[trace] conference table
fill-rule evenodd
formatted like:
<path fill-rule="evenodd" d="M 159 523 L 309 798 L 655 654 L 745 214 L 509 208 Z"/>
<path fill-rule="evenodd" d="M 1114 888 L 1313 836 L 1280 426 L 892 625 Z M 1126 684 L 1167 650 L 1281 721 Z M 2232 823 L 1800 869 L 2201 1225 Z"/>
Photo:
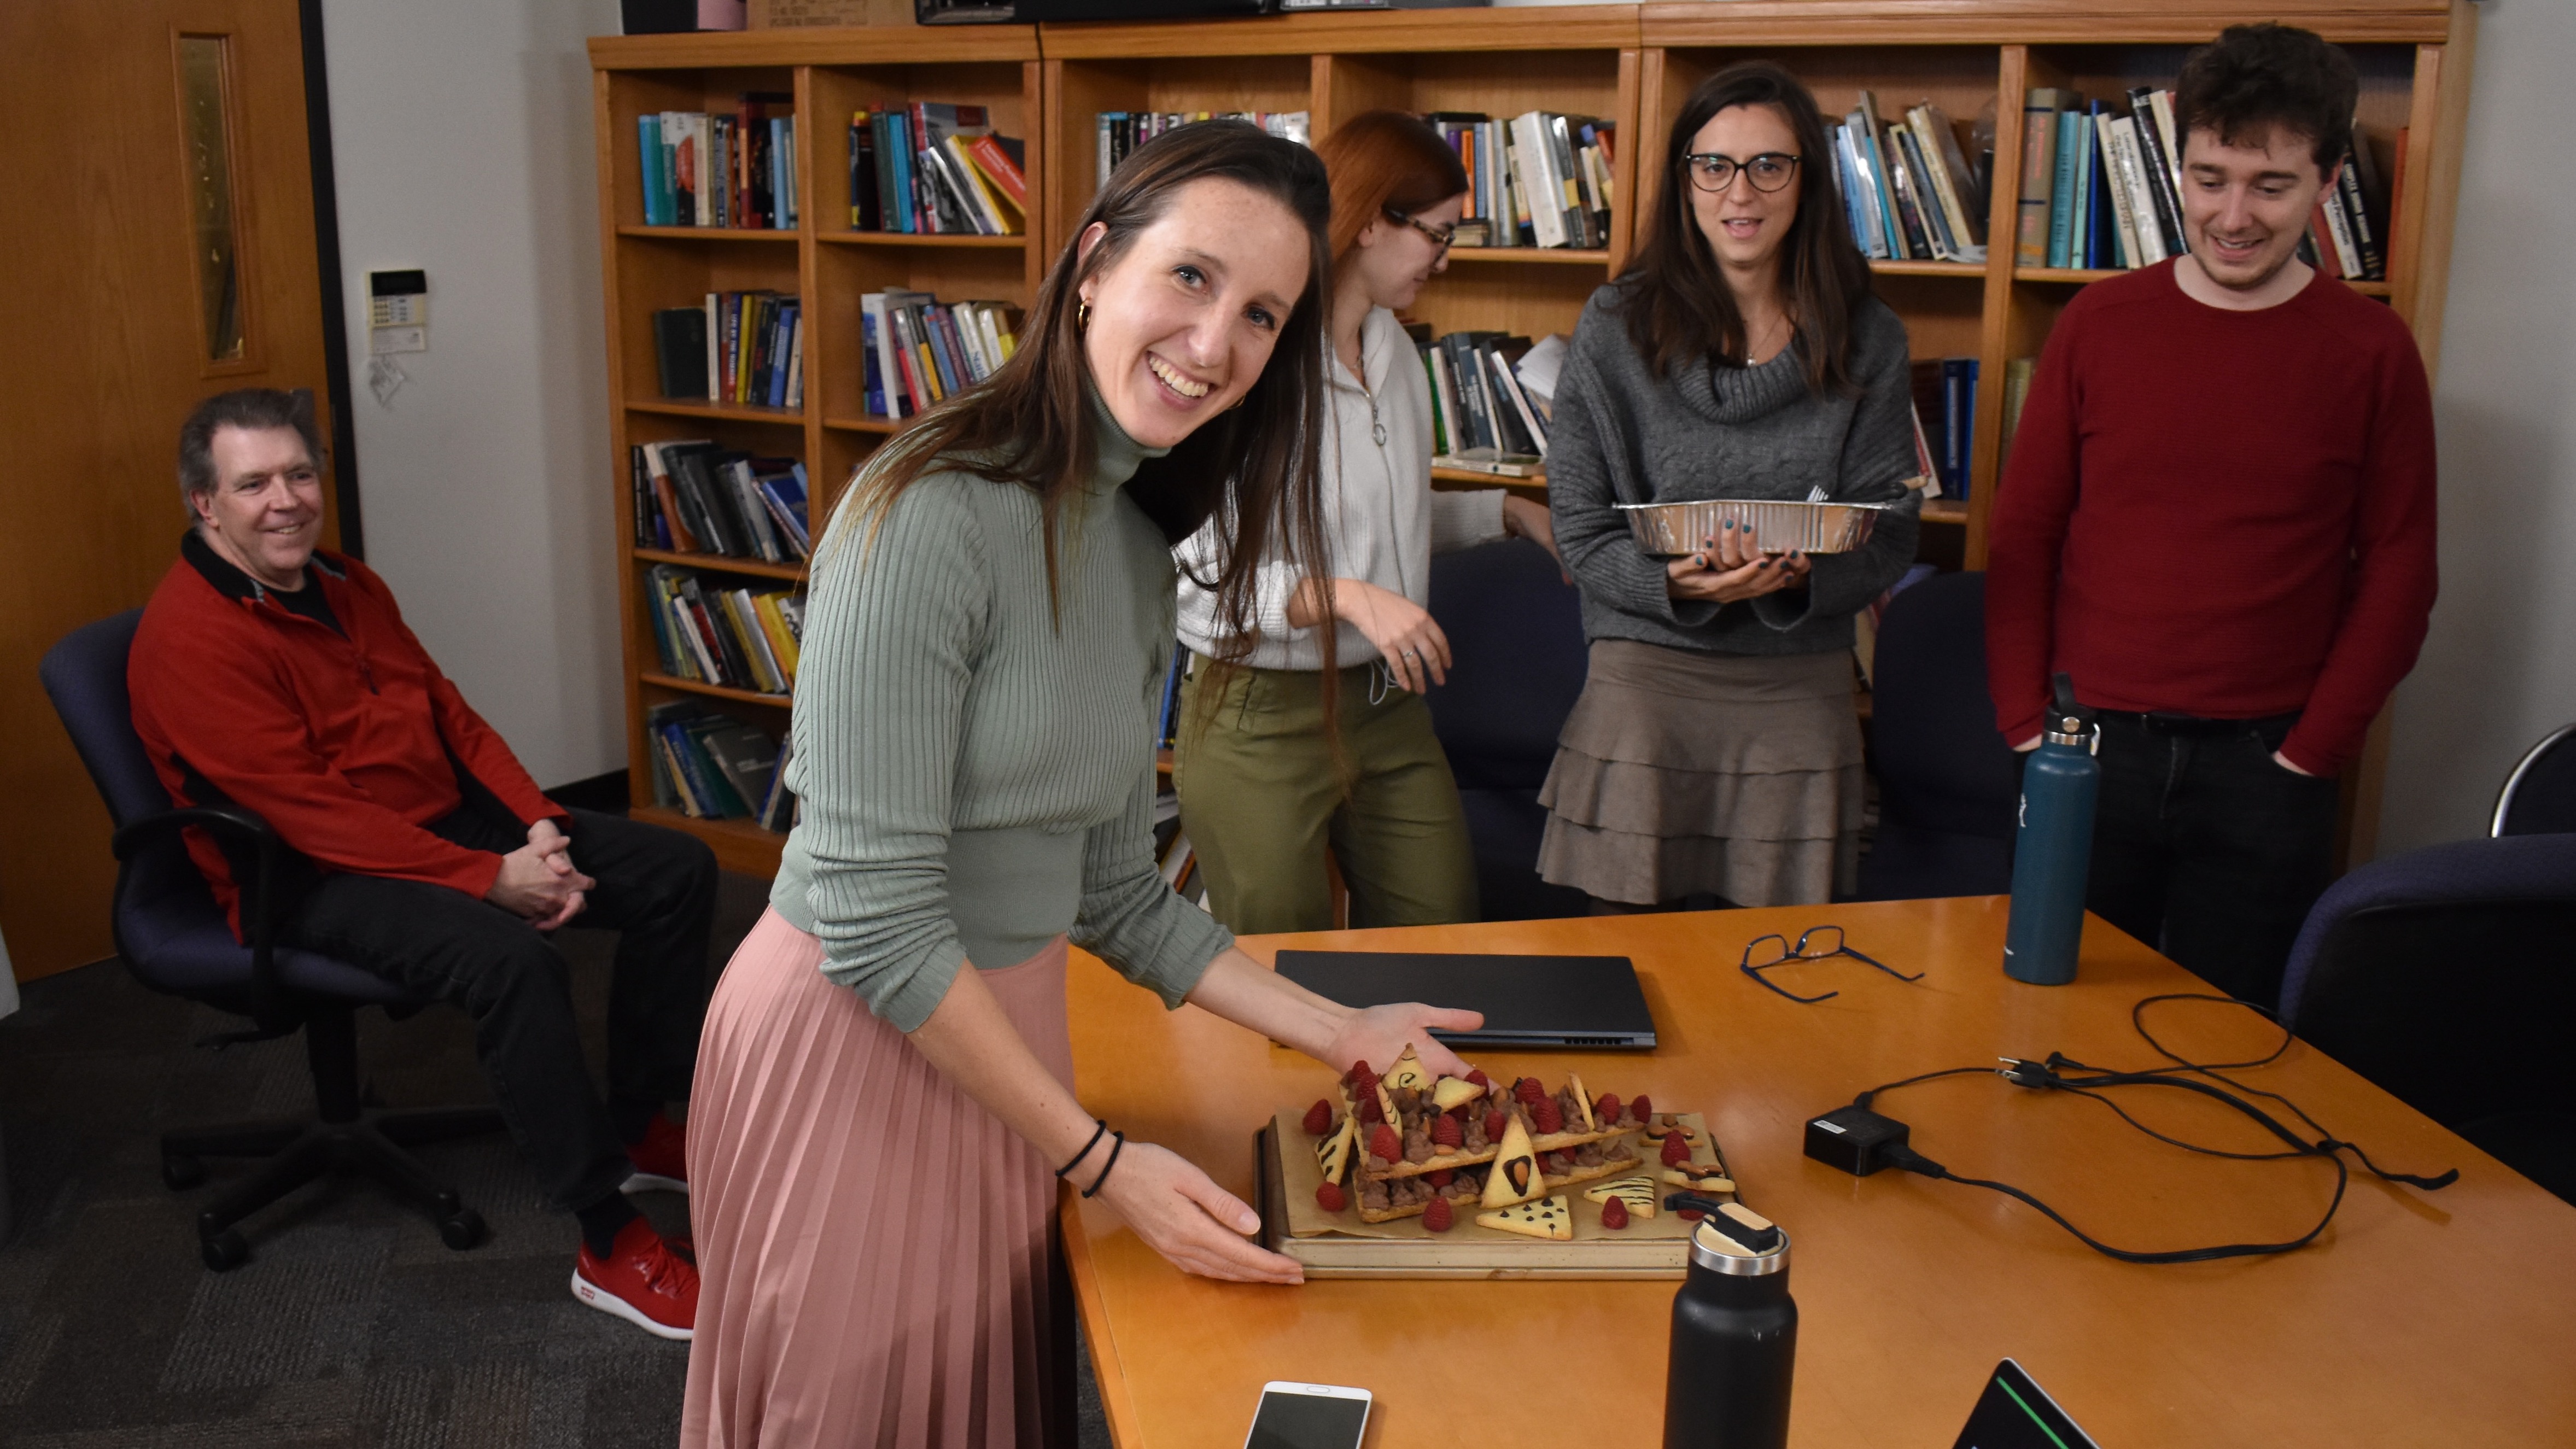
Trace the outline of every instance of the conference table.
<path fill-rule="evenodd" d="M 2176 1266 L 2131 1265 L 2097 1255 L 2032 1210 L 1995 1192 L 1890 1171 L 1859 1179 L 1803 1157 L 1803 1123 L 1882 1082 L 2012 1054 L 2135 1070 L 2164 1065 L 2130 1020 L 2142 997 L 2209 989 L 2132 938 L 2089 918 L 2076 983 L 2037 988 L 2000 973 L 2006 900 L 1959 899 L 1266 936 L 1242 944 L 1265 963 L 1281 948 L 1627 955 L 1633 960 L 1660 1035 L 1653 1053 L 1497 1052 L 1474 1057 L 1492 1076 L 1582 1074 L 1594 1092 L 1651 1093 L 1659 1110 L 1702 1111 L 1749 1204 L 1788 1232 L 1799 1323 L 1791 1443 L 1948 1449 L 1998 1360 L 2012 1356 L 2103 1446 L 2576 1445 L 2576 1211 L 2302 1042 L 2240 1081 L 2283 1094 L 2391 1171 L 2462 1174 L 2440 1192 L 2382 1183 L 2359 1168 L 2326 1234 L 2291 1254 Z M 1295 1288 L 1211 1282 L 1176 1271 L 1101 1204 L 1065 1197 L 1065 1252 L 1106 1414 L 1119 1449 L 1239 1447 L 1265 1380 L 1361 1385 L 1376 1394 L 1370 1445 L 1507 1447 L 1659 1444 L 1673 1280 L 1313 1280 Z M 2250 1163 L 2189 1154 L 2131 1129 L 2098 1103 L 1977 1074 L 1886 1093 L 1876 1108 L 1911 1125 L 1915 1149 L 1959 1173 L 2023 1186 L 2102 1240 L 2133 1250 L 2295 1239 L 2325 1211 L 2335 1171 L 2319 1158 Z M 1175 1012 L 1079 952 L 1068 993 L 1080 1099 L 1131 1137 L 1173 1147 L 1250 1201 L 1253 1135 L 1280 1107 L 1299 1109 L 1332 1091 L 1331 1070 L 1190 1006 Z M 2278 1030 L 2236 1006 L 2186 1000 L 2149 1007 L 2148 1025 L 2171 1050 L 2201 1062 L 2257 1057 L 2279 1040 Z M 1763 989 L 1736 968 L 1751 937 L 1839 924 L 1854 948 L 1922 979 L 1906 983 L 1845 957 L 1767 973 L 1801 994 L 1840 993 L 1808 1006 Z M 2234 1151 L 2267 1152 L 2280 1144 L 2223 1105 L 2158 1087 L 2122 1089 L 2120 1104 L 2161 1132 Z"/>

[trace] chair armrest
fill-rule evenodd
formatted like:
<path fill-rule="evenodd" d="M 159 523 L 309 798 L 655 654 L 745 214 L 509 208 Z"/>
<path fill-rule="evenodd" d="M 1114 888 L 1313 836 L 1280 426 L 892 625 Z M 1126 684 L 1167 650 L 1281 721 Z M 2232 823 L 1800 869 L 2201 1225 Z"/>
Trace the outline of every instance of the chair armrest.
<path fill-rule="evenodd" d="M 256 864 L 252 882 L 235 882 L 240 891 L 240 918 L 247 925 L 252 956 L 252 1000 L 255 1018 L 267 1029 L 279 1015 L 282 1006 L 274 956 L 276 928 L 274 892 L 277 859 L 284 842 L 259 814 L 236 805 L 176 807 L 125 825 L 113 834 L 110 848 L 121 866 L 130 867 L 133 855 L 162 837 L 185 828 L 201 828 L 252 847 Z M 116 889 L 121 908 L 128 872 L 121 869 Z"/>

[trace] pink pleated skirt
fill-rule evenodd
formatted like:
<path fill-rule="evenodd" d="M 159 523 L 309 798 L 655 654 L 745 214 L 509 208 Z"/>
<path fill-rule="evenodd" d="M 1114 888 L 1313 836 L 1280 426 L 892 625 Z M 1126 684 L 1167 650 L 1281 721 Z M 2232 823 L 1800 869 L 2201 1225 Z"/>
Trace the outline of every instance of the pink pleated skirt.
<path fill-rule="evenodd" d="M 856 994 L 821 976 L 822 944 L 770 910 L 733 956 L 710 1001 L 688 1118 L 692 1227 L 703 1284 L 687 1378 L 683 1449 L 801 1449 L 805 1446 L 1004 1449 L 1041 1443 L 1049 1320 L 1047 1253 L 1056 1186 L 1050 1165 L 923 1058 L 902 1033 L 873 1016 Z M 1066 946 L 1062 936 L 1031 960 L 981 976 L 1038 1060 L 1070 1087 L 1072 1074 L 1065 992 Z"/>

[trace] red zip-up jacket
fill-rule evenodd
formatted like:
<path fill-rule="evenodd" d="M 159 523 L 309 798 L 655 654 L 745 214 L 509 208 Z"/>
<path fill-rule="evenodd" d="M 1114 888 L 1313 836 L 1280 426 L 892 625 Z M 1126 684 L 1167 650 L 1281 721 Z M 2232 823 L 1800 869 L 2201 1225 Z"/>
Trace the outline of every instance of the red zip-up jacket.
<path fill-rule="evenodd" d="M 464 803 L 450 754 L 526 825 L 566 813 L 545 797 L 498 734 L 472 710 L 411 633 L 384 581 L 353 558 L 317 551 L 307 567 L 308 587 L 318 587 L 345 634 L 281 606 L 274 594 L 217 555 L 192 530 L 145 610 L 128 661 L 134 724 L 166 789 L 178 804 L 234 803 L 260 814 L 287 844 L 322 867 L 448 886 L 480 900 L 498 875 L 501 856 L 455 845 L 423 828 Z M 239 898 L 224 856 L 213 840 L 191 829 L 187 847 L 239 936 Z"/>

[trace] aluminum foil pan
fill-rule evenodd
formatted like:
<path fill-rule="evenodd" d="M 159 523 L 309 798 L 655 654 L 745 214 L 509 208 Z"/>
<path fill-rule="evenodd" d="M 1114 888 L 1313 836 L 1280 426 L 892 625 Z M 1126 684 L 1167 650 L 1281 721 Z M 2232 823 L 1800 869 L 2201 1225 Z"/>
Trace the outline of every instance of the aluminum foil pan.
<path fill-rule="evenodd" d="M 1812 554 L 1831 554 L 1859 548 L 1869 538 L 1877 516 L 1895 505 L 1785 501 L 1711 500 L 1675 503 L 1614 505 L 1626 515 L 1641 550 L 1658 558 L 1677 558 L 1694 552 L 1729 520 L 1749 534 L 1757 548 L 1772 552 L 1799 550 Z"/>

